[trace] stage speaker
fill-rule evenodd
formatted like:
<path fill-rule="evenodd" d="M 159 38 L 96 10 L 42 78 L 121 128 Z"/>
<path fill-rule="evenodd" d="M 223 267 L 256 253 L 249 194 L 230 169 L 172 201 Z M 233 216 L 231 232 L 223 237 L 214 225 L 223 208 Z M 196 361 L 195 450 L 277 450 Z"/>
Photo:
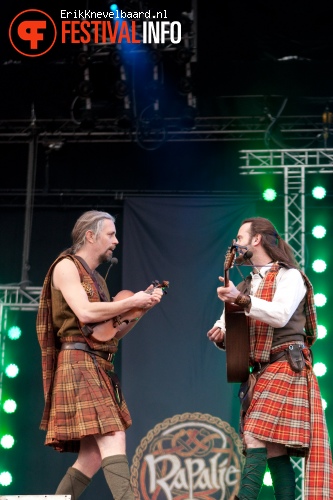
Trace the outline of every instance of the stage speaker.
<path fill-rule="evenodd" d="M 50 499 L 59 500 L 71 500 L 71 495 L 0 495 L 0 500 L 52 500 Z"/>

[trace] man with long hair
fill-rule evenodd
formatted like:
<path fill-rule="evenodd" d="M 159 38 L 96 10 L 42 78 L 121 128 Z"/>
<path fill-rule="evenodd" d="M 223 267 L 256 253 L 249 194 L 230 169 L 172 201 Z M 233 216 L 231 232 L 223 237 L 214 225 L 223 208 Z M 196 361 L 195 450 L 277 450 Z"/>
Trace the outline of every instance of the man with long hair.
<path fill-rule="evenodd" d="M 44 281 L 37 318 L 37 333 L 42 353 L 42 365 L 45 406 L 40 429 L 47 430 L 45 444 L 61 452 L 78 452 L 77 458 L 73 466 L 68 468 L 56 491 L 56 495 L 71 495 L 72 500 L 77 500 L 101 467 L 114 500 L 133 500 L 133 494 L 131 488 L 128 462 L 126 454 L 125 431 L 131 424 L 131 418 L 116 375 L 113 363 L 119 340 L 131 330 L 141 316 L 161 301 L 163 289 L 152 285 L 146 289 L 111 301 L 105 281 L 95 269 L 103 262 L 111 262 L 113 252 L 118 243 L 114 219 L 109 213 L 93 210 L 84 213 L 77 221 L 72 232 L 73 245 L 59 256 L 52 264 Z"/>
<path fill-rule="evenodd" d="M 217 291 L 218 298 L 225 303 L 235 304 L 244 309 L 249 333 L 251 380 L 255 381 L 252 400 L 242 401 L 247 385 L 240 390 L 241 408 L 240 431 L 244 446 L 245 462 L 238 496 L 238 500 L 254 500 L 258 499 L 267 463 L 270 470 L 276 500 L 295 500 L 295 475 L 289 456 L 305 457 L 305 499 L 310 500 L 328 500 L 332 498 L 333 486 L 332 459 L 327 428 L 318 383 L 312 368 L 312 358 L 310 349 L 317 337 L 317 324 L 312 285 L 297 264 L 291 247 L 282 239 L 270 220 L 260 217 L 243 220 L 237 236 L 236 245 L 240 254 L 253 268 L 251 275 L 236 287 L 231 281 L 225 286 L 218 286 Z M 225 349 L 225 342 L 228 331 L 225 325 L 225 309 L 221 317 L 207 333 L 209 339 L 221 349 Z"/>

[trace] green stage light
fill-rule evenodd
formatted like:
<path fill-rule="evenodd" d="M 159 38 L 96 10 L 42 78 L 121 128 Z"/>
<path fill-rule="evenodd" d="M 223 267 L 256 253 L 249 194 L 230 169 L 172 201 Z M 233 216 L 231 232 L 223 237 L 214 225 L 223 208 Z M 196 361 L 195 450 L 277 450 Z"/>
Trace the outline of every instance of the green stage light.
<path fill-rule="evenodd" d="M 12 482 L 12 475 L 7 471 L 1 471 L 0 474 L 0 485 L 3 486 L 9 486 Z"/>
<path fill-rule="evenodd" d="M 315 238 L 320 239 L 324 237 L 325 237 L 326 233 L 326 229 L 324 226 L 320 225 L 315 225 L 312 230 L 312 234 Z"/>
<path fill-rule="evenodd" d="M 327 300 L 327 298 L 324 294 L 320 293 L 316 293 L 314 296 L 315 305 L 318 307 L 322 307 L 326 304 Z"/>
<path fill-rule="evenodd" d="M 10 378 L 14 378 L 18 375 L 19 371 L 19 369 L 17 365 L 13 363 L 12 363 L 8 365 L 5 370 L 5 374 Z"/>
<path fill-rule="evenodd" d="M 313 370 L 316 376 L 319 377 L 323 376 L 325 375 L 327 371 L 327 367 L 324 363 L 320 362 L 316 362 L 313 366 Z"/>
<path fill-rule="evenodd" d="M 2 437 L 0 441 L 1 446 L 5 449 L 11 449 L 14 445 L 14 441 L 15 443 L 13 436 L 12 436 L 8 434 L 3 436 Z"/>
<path fill-rule="evenodd" d="M 318 325 L 317 329 L 318 331 L 318 339 L 322 339 L 326 337 L 327 333 L 327 331 L 326 327 L 322 325 Z"/>
<path fill-rule="evenodd" d="M 327 266 L 326 262 L 324 260 L 320 259 L 316 259 L 312 264 L 312 268 L 315 272 L 320 273 L 324 272 L 326 270 Z"/>
<path fill-rule="evenodd" d="M 320 186 L 317 186 L 312 189 L 312 194 L 315 199 L 323 199 L 326 195 L 326 190 L 324 187 Z"/>
<path fill-rule="evenodd" d="M 12 340 L 16 340 L 20 338 L 22 333 L 21 329 L 17 326 L 13 326 L 9 328 L 8 333 L 8 338 Z"/>
<path fill-rule="evenodd" d="M 11 399 L 7 399 L 3 404 L 3 409 L 6 413 L 10 414 L 15 412 L 17 408 L 17 405 L 15 401 Z"/>
<path fill-rule="evenodd" d="M 264 475 L 263 484 L 266 486 L 272 486 L 272 480 L 271 475 L 269 471 L 268 471 L 267 472 L 266 471 Z"/>
<path fill-rule="evenodd" d="M 263 196 L 264 200 L 270 202 L 275 200 L 277 196 L 277 192 L 273 189 L 269 188 L 265 190 L 264 189 Z"/>

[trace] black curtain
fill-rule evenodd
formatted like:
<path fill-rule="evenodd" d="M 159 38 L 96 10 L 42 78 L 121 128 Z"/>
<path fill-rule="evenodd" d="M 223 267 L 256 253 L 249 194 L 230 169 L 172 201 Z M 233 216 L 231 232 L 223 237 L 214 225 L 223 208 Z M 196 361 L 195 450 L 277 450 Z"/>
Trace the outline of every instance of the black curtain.
<path fill-rule="evenodd" d="M 218 276 L 223 275 L 225 254 L 243 219 L 255 213 L 255 205 L 240 196 L 200 197 L 131 198 L 125 201 L 123 237 L 123 288 L 135 291 L 144 289 L 154 280 L 171 282 L 168 291 L 160 304 L 149 312 L 122 341 L 122 385 L 133 419 L 133 424 L 127 433 L 128 453 L 130 458 L 144 435 L 159 422 L 176 414 L 187 412 L 200 412 L 219 417 L 237 429 L 239 409 L 237 396 L 239 384 L 229 384 L 226 380 L 225 353 L 219 350 L 207 338 L 206 334 L 222 311 L 222 303 L 217 297 Z M 235 270 L 231 270 L 230 278 L 237 282 L 241 279 Z"/>

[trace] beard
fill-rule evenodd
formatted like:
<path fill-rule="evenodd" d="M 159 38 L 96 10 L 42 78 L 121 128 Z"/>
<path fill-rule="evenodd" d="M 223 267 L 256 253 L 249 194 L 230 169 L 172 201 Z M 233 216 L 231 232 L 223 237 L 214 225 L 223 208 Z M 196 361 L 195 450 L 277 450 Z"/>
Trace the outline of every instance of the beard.
<path fill-rule="evenodd" d="M 109 249 L 107 252 L 101 255 L 100 254 L 99 260 L 99 264 L 107 263 L 111 262 L 111 260 L 113 257 L 113 253 L 112 251 L 109 255 Z"/>
<path fill-rule="evenodd" d="M 244 248 L 240 249 L 242 250 L 238 252 L 239 254 L 235 260 L 235 264 L 238 265 L 249 263 L 249 259 L 251 259 L 253 255 L 253 253 L 250 248 L 251 246 L 250 241 L 248 244 L 244 245 Z"/>

